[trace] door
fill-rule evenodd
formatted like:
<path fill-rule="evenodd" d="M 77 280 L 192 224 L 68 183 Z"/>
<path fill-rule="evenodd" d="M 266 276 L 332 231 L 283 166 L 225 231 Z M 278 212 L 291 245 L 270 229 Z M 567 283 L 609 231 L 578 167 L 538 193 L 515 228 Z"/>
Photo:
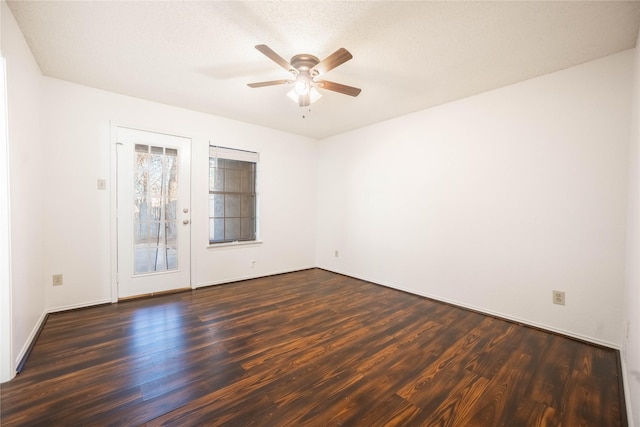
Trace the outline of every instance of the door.
<path fill-rule="evenodd" d="M 190 287 L 190 139 L 121 127 L 116 127 L 117 157 L 117 275 L 118 299 Z"/>

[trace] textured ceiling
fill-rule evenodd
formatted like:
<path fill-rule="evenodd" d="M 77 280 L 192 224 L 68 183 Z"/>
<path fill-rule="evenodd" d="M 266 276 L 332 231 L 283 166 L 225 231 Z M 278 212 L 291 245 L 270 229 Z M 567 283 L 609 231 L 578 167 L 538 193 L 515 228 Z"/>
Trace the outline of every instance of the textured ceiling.
<path fill-rule="evenodd" d="M 238 2 L 210 1 L 8 1 L 10 7 L 44 75 L 97 88 L 317 138 L 321 138 L 566 68 L 634 47 L 640 24 L 640 2 L 609 1 L 409 2 L 387 1 Z M 287 78 L 291 75 L 253 48 L 257 44 L 266 44 L 287 60 L 297 53 L 309 53 L 322 59 L 343 46 L 355 57 L 322 77 L 328 80 L 363 88 L 357 99 L 329 91 L 309 109 L 299 107 L 286 96 L 289 85 L 251 89 L 245 83 Z"/>

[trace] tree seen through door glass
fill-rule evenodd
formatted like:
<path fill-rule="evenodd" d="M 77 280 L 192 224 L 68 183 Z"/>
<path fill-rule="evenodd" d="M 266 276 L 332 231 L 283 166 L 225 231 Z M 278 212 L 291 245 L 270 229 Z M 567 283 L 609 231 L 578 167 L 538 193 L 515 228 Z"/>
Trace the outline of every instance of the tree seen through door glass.
<path fill-rule="evenodd" d="M 177 167 L 178 153 L 176 149 L 135 144 L 134 190 L 134 274 L 150 273 L 177 269 Z"/>

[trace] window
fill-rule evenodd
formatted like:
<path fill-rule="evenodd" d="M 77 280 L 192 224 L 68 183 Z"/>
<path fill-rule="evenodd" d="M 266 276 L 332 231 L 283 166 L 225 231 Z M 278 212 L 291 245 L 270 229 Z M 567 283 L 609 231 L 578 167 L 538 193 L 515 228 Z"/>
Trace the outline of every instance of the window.
<path fill-rule="evenodd" d="M 256 240 L 257 228 L 257 210 L 256 171 L 259 158 L 258 153 L 213 146 L 210 146 L 209 169 L 209 244 Z"/>
<path fill-rule="evenodd" d="M 134 217 L 134 275 L 163 271 L 177 270 L 177 241 L 178 160 L 178 150 L 174 148 L 139 144 L 135 144 L 135 159 L 133 189 Z"/>

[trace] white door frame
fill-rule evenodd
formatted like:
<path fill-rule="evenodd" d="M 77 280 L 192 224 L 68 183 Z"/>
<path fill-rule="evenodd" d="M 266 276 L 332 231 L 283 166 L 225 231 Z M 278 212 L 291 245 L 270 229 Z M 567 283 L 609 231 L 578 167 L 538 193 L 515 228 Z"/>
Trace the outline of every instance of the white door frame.
<path fill-rule="evenodd" d="M 114 303 L 118 302 L 118 223 L 117 219 L 118 211 L 118 194 L 117 190 L 118 186 L 118 157 L 117 150 L 118 146 L 117 137 L 117 128 L 126 128 L 134 130 L 161 134 L 190 139 L 193 143 L 192 137 L 179 134 L 180 133 L 170 132 L 154 129 L 117 123 L 110 121 L 109 151 L 110 157 L 110 180 L 111 185 L 108 186 L 110 194 L 110 256 L 111 260 L 110 264 L 111 278 L 111 302 Z M 193 288 L 193 235 L 188 249 L 191 255 L 188 267 L 191 280 L 191 288 Z M 187 190 L 191 193 L 193 185 L 191 182 Z M 191 157 L 189 164 L 190 170 L 193 162 L 193 157 Z M 192 225 L 189 229 L 193 230 Z"/>
<path fill-rule="evenodd" d="M 10 197 L 10 171 L 8 135 L 8 114 L 6 72 L 6 64 L 4 55 L 0 50 L 0 246 L 0 383 L 8 381 L 16 375 L 15 365 L 13 359 L 12 295 L 11 260 Z"/>

